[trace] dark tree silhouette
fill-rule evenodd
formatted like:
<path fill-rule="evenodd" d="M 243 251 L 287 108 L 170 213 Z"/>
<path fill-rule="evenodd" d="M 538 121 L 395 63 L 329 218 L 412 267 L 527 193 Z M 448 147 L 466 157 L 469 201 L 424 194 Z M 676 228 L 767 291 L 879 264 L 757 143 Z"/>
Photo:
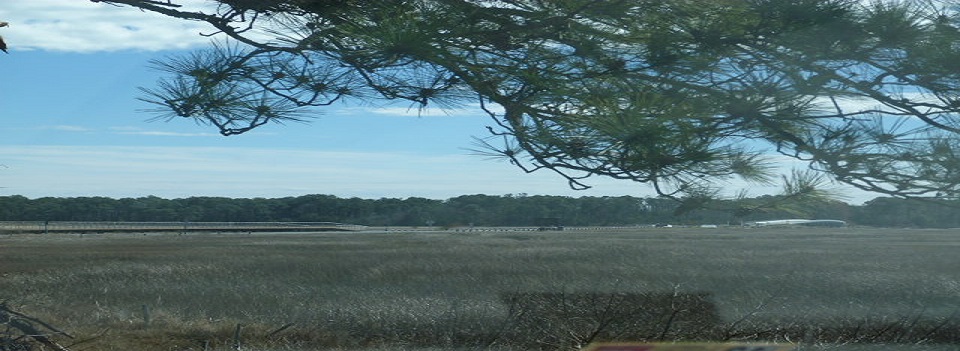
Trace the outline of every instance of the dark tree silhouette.
<path fill-rule="evenodd" d="M 4 53 L 8 53 L 7 49 L 7 45 L 3 39 L 1 35 L 0 38 L 0 51 L 3 51 Z M 0 27 L 7 27 L 9 23 L 0 21 Z"/>

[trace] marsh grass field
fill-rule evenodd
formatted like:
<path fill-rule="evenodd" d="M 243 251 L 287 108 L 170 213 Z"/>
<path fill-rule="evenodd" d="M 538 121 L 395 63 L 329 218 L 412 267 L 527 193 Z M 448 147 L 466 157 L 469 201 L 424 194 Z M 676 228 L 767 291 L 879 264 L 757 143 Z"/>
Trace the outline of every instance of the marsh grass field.
<path fill-rule="evenodd" d="M 0 236 L 0 299 L 12 308 L 69 332 L 74 338 L 56 337 L 72 350 L 234 350 L 238 340 L 243 350 L 427 350 L 467 349 L 490 350 L 573 350 L 595 340 L 692 341 L 708 340 L 793 342 L 808 350 L 882 344 L 957 350 L 960 338 L 960 230 L 927 230 L 838 228 L 639 228 L 628 230 L 529 232 L 481 232 L 425 231 L 221 234 L 20 234 Z"/>

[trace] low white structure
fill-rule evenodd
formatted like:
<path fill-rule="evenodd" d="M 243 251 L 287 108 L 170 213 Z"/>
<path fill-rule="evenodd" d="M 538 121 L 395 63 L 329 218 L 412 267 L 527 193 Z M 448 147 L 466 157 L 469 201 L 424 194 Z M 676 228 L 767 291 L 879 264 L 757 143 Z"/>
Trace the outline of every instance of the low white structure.
<path fill-rule="evenodd" d="M 846 226 L 846 222 L 841 220 L 819 220 L 797 219 L 785 219 L 779 220 L 760 221 L 749 223 L 750 226 L 786 226 L 790 225 L 807 226 L 839 227 Z"/>

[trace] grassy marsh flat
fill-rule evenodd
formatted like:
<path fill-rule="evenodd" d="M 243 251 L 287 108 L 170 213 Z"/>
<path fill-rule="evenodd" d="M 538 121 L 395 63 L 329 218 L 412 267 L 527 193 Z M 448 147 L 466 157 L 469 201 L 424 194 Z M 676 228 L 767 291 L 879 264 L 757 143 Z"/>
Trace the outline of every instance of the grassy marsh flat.
<path fill-rule="evenodd" d="M 651 339 L 682 340 L 719 337 L 738 340 L 802 341 L 815 344 L 837 339 L 838 328 L 863 334 L 847 336 L 847 341 L 863 340 L 864 335 L 884 334 L 873 329 L 876 325 L 917 329 L 931 324 L 924 332 L 900 331 L 902 342 L 950 343 L 934 325 L 955 326 L 960 302 L 960 230 L 925 230 L 845 228 L 641 228 L 633 230 L 528 232 L 422 232 L 397 230 L 388 232 L 261 234 L 99 234 L 5 235 L 0 238 L 0 301 L 75 334 L 98 337 L 76 347 L 86 350 L 118 350 L 130 347 L 142 350 L 201 350 L 201 340 L 212 349 L 228 349 L 236 324 L 243 325 L 244 342 L 257 350 L 342 349 L 388 347 L 455 347 L 519 349 L 574 349 L 577 337 L 512 344 L 504 338 L 506 326 L 517 326 L 516 308 L 503 298 L 511 294 L 561 294 L 573 301 L 584 296 L 671 296 L 707 294 L 717 328 L 684 335 L 679 324 L 667 333 L 623 334 Z M 537 332 L 579 335 L 597 324 L 570 324 L 569 320 L 601 320 L 596 308 L 572 302 L 567 311 L 556 324 L 561 330 Z M 917 334 L 927 340 L 907 340 Z"/>

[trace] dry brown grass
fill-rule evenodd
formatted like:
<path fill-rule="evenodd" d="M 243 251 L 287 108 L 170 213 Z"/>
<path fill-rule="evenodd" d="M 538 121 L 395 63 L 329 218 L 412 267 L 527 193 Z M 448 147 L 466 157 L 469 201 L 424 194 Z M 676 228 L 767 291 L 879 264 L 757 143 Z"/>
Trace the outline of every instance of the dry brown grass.
<path fill-rule="evenodd" d="M 482 348 L 487 349 L 571 349 L 586 338 L 709 339 L 800 341 L 812 346 L 852 342 L 960 343 L 954 311 L 958 310 L 960 236 L 948 230 L 802 229 L 693 229 L 667 228 L 603 232 L 343 233 L 223 235 L 203 234 L 5 235 L 0 238 L 0 297 L 12 306 L 88 340 L 74 346 L 73 350 L 178 350 L 231 350 L 236 326 L 242 324 L 241 339 L 247 350 Z M 714 327 L 687 328 L 697 333 L 655 333 L 621 321 L 650 303 L 630 297 L 623 308 L 598 310 L 599 305 L 583 301 L 610 301 L 604 297 L 659 296 L 708 293 Z M 503 298 L 509 295 L 550 297 L 541 300 L 564 298 L 567 303 L 528 304 L 523 318 Z M 598 321 L 619 319 L 622 333 L 596 332 Z M 567 309 L 551 315 L 549 304 Z M 150 323 L 146 326 L 143 307 L 149 308 Z"/>

